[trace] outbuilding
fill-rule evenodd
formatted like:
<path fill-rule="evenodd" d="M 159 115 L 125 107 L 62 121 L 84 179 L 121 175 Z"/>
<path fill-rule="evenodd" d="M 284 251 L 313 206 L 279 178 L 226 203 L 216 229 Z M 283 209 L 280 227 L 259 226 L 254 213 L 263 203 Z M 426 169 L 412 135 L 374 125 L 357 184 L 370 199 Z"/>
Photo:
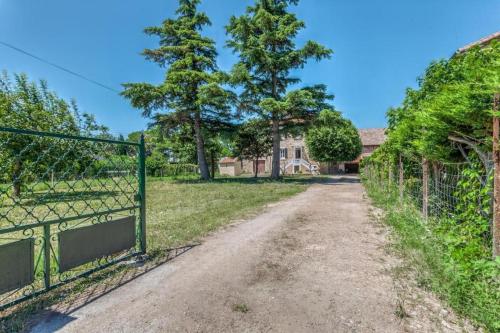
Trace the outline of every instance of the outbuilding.
<path fill-rule="evenodd" d="M 220 175 L 231 176 L 237 176 L 241 175 L 242 171 L 242 165 L 241 161 L 237 158 L 227 157 L 223 157 L 219 162 L 219 169 Z"/>

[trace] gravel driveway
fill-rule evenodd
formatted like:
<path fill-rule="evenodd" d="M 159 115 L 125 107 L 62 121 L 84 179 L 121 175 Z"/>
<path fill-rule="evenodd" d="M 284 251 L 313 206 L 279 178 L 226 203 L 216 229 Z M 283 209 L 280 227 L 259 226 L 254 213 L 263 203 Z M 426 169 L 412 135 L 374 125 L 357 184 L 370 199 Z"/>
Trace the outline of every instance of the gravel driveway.
<path fill-rule="evenodd" d="M 386 252 L 386 229 L 371 218 L 370 204 L 365 198 L 363 188 L 356 177 L 341 177 L 313 185 L 306 191 L 290 199 L 269 206 L 257 217 L 231 226 L 205 239 L 202 245 L 69 314 L 52 315 L 43 319 L 33 328 L 33 332 L 309 332 L 361 332 L 448 331 L 446 327 L 426 326 L 401 317 L 401 301 L 391 271 L 398 262 Z M 433 311 L 421 311 L 415 321 L 435 323 L 431 316 Z"/>

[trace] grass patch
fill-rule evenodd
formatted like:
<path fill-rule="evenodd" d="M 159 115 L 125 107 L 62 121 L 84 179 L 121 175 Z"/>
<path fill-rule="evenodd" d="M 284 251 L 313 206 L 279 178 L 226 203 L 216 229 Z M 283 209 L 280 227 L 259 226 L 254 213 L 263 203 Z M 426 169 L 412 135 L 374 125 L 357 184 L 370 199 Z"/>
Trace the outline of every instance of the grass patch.
<path fill-rule="evenodd" d="M 188 242 L 195 241 L 221 226 L 229 223 L 236 218 L 243 218 L 264 205 L 296 194 L 305 190 L 307 186 L 314 179 L 310 177 L 299 177 L 297 178 L 286 178 L 281 181 L 274 182 L 263 178 L 256 179 L 250 178 L 222 178 L 207 182 L 203 182 L 195 180 L 161 179 L 150 179 L 147 192 L 147 207 L 148 247 L 154 252 L 161 249 L 183 245 Z"/>
<path fill-rule="evenodd" d="M 368 193 L 375 205 L 386 211 L 382 221 L 392 227 L 395 241 L 394 247 L 407 261 L 409 266 L 413 267 L 417 274 L 417 283 L 421 287 L 432 291 L 449 304 L 457 314 L 467 317 L 477 324 L 492 332 L 500 332 L 500 263 L 498 259 L 494 261 L 488 258 L 480 259 L 473 261 L 460 261 L 453 254 L 453 248 L 449 245 L 450 239 L 445 238 L 440 231 L 444 221 L 437 219 L 427 221 L 423 220 L 419 211 L 409 203 L 399 204 L 397 192 L 388 193 L 376 185 L 365 182 Z"/>
<path fill-rule="evenodd" d="M 233 304 L 232 309 L 234 312 L 247 313 L 249 310 L 248 306 L 245 304 Z"/>
<path fill-rule="evenodd" d="M 209 182 L 204 182 L 190 176 L 183 177 L 155 178 L 148 178 L 147 187 L 147 232 L 149 260 L 145 263 L 145 267 L 138 268 L 126 265 L 115 265 L 93 274 L 57 288 L 34 299 L 22 303 L 0 314 L 0 332 L 17 332 L 26 330 L 29 324 L 29 320 L 49 306 L 63 302 L 70 304 L 77 303 L 79 298 L 89 293 L 88 300 L 98 296 L 103 292 L 96 289 L 110 290 L 149 270 L 179 254 L 178 248 L 201 239 L 205 235 L 236 219 L 247 217 L 269 203 L 278 201 L 304 191 L 313 182 L 322 181 L 322 178 L 302 176 L 296 177 L 287 177 L 279 181 L 272 181 L 266 178 L 219 178 Z M 55 201 L 59 208 L 68 203 L 75 204 L 70 198 L 83 205 L 84 199 L 88 202 L 96 197 L 87 198 L 87 192 L 72 196 L 64 194 L 65 202 Z M 34 208 L 46 213 L 47 207 L 35 200 Z M 35 193 L 45 198 L 49 197 L 42 193 Z M 247 312 L 242 307 L 239 312 Z M 27 194 L 25 200 L 31 199 Z"/>

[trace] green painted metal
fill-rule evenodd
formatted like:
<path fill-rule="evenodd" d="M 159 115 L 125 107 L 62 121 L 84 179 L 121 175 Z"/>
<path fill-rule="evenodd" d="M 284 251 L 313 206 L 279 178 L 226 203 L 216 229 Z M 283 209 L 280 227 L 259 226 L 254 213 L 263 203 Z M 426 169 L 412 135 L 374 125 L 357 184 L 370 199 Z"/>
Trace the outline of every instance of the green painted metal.
<path fill-rule="evenodd" d="M 0 127 L 0 132 L 17 134 L 32 135 L 42 137 L 49 137 L 63 139 L 67 139 L 85 141 L 106 143 L 122 145 L 139 146 L 139 143 L 124 141 L 112 140 L 99 138 L 87 137 L 72 135 L 57 133 L 44 132 L 13 128 L 5 127 Z"/>
<path fill-rule="evenodd" d="M 34 281 L 34 243 L 32 238 L 14 242 L 0 246 L 0 294 L 23 287 L 30 284 Z"/>
<path fill-rule="evenodd" d="M 61 219 L 48 221 L 35 224 L 24 225 L 12 228 L 0 229 L 0 235 L 8 233 L 12 233 L 14 231 L 21 231 L 38 227 L 48 225 L 52 225 L 64 223 L 82 219 L 87 218 L 99 217 L 105 215 L 124 212 L 133 210 L 140 209 L 141 205 L 132 206 L 100 212 L 88 214 L 84 214 L 76 216 L 64 218 Z"/>
<path fill-rule="evenodd" d="M 141 253 L 145 254 L 147 246 L 146 239 L 146 175 L 145 158 L 146 160 L 144 134 L 142 134 L 140 138 L 139 155 L 138 163 L 139 163 L 138 169 L 139 171 L 139 189 L 140 211 L 140 245 Z"/>
<path fill-rule="evenodd" d="M 52 133 L 12 128 L 0 127 L 0 252 L 2 245 L 22 240 L 31 240 L 33 244 L 33 281 L 13 291 L 0 293 L 0 310 L 26 299 L 34 297 L 60 285 L 92 273 L 138 254 L 146 253 L 146 207 L 145 146 L 143 136 L 140 142 L 128 142 L 68 134 Z M 126 217 L 134 217 L 138 222 L 135 231 L 135 241 L 131 242 L 129 233 L 128 246 L 119 247 L 119 251 L 101 253 L 94 248 L 91 234 L 82 239 L 78 247 L 88 253 L 100 253 L 91 260 L 65 270 L 60 269 L 60 253 L 59 236 L 66 231 L 84 228 L 97 231 L 105 229 L 90 227 L 106 224 Z"/>
<path fill-rule="evenodd" d="M 43 274 L 44 278 L 44 286 L 46 290 L 50 289 L 51 283 L 51 279 L 50 275 L 51 269 L 51 258 L 50 229 L 50 225 L 44 225 L 43 228 L 44 233 L 43 240 L 43 250 L 44 266 L 44 270 Z"/>
<path fill-rule="evenodd" d="M 135 216 L 131 216 L 112 221 L 63 231 L 59 233 L 58 241 L 59 255 L 59 271 L 64 272 L 79 266 L 85 263 L 135 247 L 136 226 L 135 228 Z M 87 245 L 92 243 L 92 247 Z"/>

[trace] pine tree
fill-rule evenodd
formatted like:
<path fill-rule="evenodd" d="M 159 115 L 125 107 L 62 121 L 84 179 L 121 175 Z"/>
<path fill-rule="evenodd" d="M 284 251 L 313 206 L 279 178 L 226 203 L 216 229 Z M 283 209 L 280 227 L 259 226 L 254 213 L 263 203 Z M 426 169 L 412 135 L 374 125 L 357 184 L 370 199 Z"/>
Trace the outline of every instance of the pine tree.
<path fill-rule="evenodd" d="M 152 117 L 156 122 L 165 126 L 181 128 L 186 125 L 193 129 L 197 151 L 197 158 L 202 179 L 207 180 L 211 178 L 206 158 L 204 132 L 209 127 L 214 128 L 213 124 L 228 122 L 231 115 L 230 103 L 233 97 L 232 93 L 222 88 L 220 84 L 226 80 L 226 76 L 218 70 L 216 63 L 217 54 L 214 41 L 200 34 L 203 27 L 211 24 L 206 14 L 197 11 L 197 6 L 201 0 L 180 0 L 175 19 L 166 19 L 161 26 L 145 28 L 145 33 L 151 36 L 156 36 L 160 38 L 160 46 L 156 49 L 146 49 L 143 53 L 145 58 L 167 68 L 164 82 L 158 85 L 154 85 L 146 83 L 130 83 L 124 84 L 125 90 L 122 95 L 131 100 L 132 105 L 143 110 L 143 116 Z"/>
<path fill-rule="evenodd" d="M 279 154 L 281 137 L 280 128 L 287 121 L 303 118 L 317 113 L 322 109 L 318 106 L 326 98 L 325 87 L 320 85 L 306 89 L 291 91 L 287 90 L 289 86 L 297 83 L 301 80 L 291 76 L 290 72 L 295 69 L 302 68 L 309 58 L 318 60 L 331 57 L 332 51 L 313 41 L 309 41 L 301 48 L 296 47 L 294 40 L 298 32 L 305 27 L 304 22 L 288 11 L 290 5 L 296 5 L 299 0 L 256 0 L 255 5 L 248 8 L 246 13 L 239 17 L 232 17 L 226 29 L 231 38 L 226 44 L 239 54 L 240 61 L 233 69 L 233 81 L 243 85 L 243 92 L 240 96 L 239 108 L 247 112 L 256 113 L 263 119 L 272 124 L 273 147 L 272 152 L 272 178 L 277 179 L 280 175 L 280 158 Z"/>

